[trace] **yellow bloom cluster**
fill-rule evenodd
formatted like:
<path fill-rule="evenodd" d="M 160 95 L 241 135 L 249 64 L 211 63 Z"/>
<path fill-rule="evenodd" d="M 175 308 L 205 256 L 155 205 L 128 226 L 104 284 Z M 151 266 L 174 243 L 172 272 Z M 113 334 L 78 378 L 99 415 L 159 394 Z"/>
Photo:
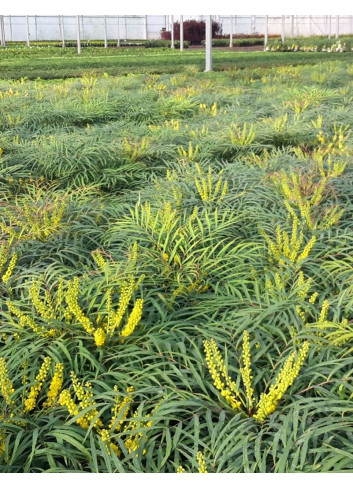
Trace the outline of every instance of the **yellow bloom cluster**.
<path fill-rule="evenodd" d="M 212 377 L 215 386 L 220 392 L 232 409 L 237 410 L 241 407 L 240 395 L 238 391 L 235 383 L 228 374 L 221 355 L 214 339 L 210 341 L 206 340 L 203 342 L 206 355 L 206 359 L 207 365 Z"/>
<path fill-rule="evenodd" d="M 318 321 L 318 323 L 321 323 L 326 321 L 329 308 L 329 304 L 328 300 L 324 300 L 322 306 L 320 314 Z"/>
<path fill-rule="evenodd" d="M 135 329 L 140 320 L 142 316 L 143 304 L 143 299 L 137 299 L 132 311 L 124 328 L 122 329 L 121 334 L 122 337 L 126 337 L 130 336 Z"/>
<path fill-rule="evenodd" d="M 29 290 L 29 296 L 32 302 L 32 303 L 39 313 L 44 320 L 48 320 L 53 319 L 56 317 L 53 304 L 48 290 L 44 290 L 44 300 L 41 299 L 40 294 L 41 293 L 40 282 L 33 277 L 32 283 L 28 290 Z"/>
<path fill-rule="evenodd" d="M 0 358 L 0 391 L 7 405 L 15 404 L 14 403 L 14 401 L 10 399 L 13 394 L 15 390 L 11 381 L 8 375 L 8 373 L 5 359 L 3 358 L 4 357 Z"/>
<path fill-rule="evenodd" d="M 66 407 L 68 411 L 71 416 L 76 416 L 80 413 L 78 407 L 73 400 L 69 391 L 67 389 L 63 391 L 62 391 L 59 398 L 59 404 Z M 81 416 L 81 417 L 76 420 L 76 423 L 83 428 L 88 429 L 89 425 L 84 417 Z"/>
<path fill-rule="evenodd" d="M 235 123 L 231 125 L 229 130 L 231 143 L 236 146 L 247 146 L 251 145 L 255 138 L 256 134 L 252 123 L 248 129 L 247 123 L 244 123 L 242 127 Z"/>
<path fill-rule="evenodd" d="M 244 366 L 240 370 L 245 390 L 247 402 L 247 406 L 241 398 L 239 393 L 236 389 L 235 384 L 227 374 L 225 365 L 217 347 L 214 338 L 210 341 L 204 341 L 206 356 L 206 361 L 216 387 L 227 402 L 234 410 L 238 410 L 243 406 L 248 416 L 252 416 L 258 421 L 262 421 L 275 410 L 279 401 L 283 396 L 290 385 L 292 385 L 299 372 L 308 352 L 309 346 L 309 342 L 304 342 L 297 356 L 294 351 L 285 362 L 274 383 L 270 388 L 268 393 L 262 393 L 259 401 L 255 409 L 255 414 L 252 414 L 252 408 L 254 400 L 253 395 L 250 354 L 250 344 L 248 332 L 245 330 L 243 338 L 243 353 L 242 357 Z"/>
<path fill-rule="evenodd" d="M 58 395 L 61 390 L 63 382 L 63 372 L 64 368 L 63 363 L 59 363 L 55 365 L 54 373 L 49 389 L 47 397 L 47 400 L 43 403 L 43 407 L 51 407 L 54 403 Z"/>
<path fill-rule="evenodd" d="M 279 401 L 283 397 L 289 386 L 291 386 L 298 375 L 308 352 L 309 346 L 309 342 L 304 342 L 296 358 L 296 355 L 294 351 L 285 362 L 276 379 L 274 384 L 270 388 L 268 393 L 262 393 L 259 402 L 256 407 L 257 411 L 253 417 L 258 421 L 264 421 L 268 415 L 274 412 Z"/>
<path fill-rule="evenodd" d="M 282 231 L 279 224 L 276 229 L 276 239 L 272 240 L 265 231 L 260 230 L 268 245 L 268 251 L 271 261 L 276 261 L 282 270 L 288 262 L 295 264 L 300 264 L 308 256 L 316 241 L 316 236 L 312 236 L 308 243 L 302 249 L 304 238 L 304 234 L 302 230 L 298 234 L 298 229 L 299 221 L 295 216 L 293 219 L 292 226 L 291 235 L 285 231 Z"/>
<path fill-rule="evenodd" d="M 50 357 L 45 357 L 45 358 L 41 366 L 38 374 L 35 379 L 34 384 L 31 388 L 30 392 L 27 398 L 24 402 L 24 412 L 28 412 L 32 411 L 35 407 L 37 398 L 45 380 L 47 378 L 52 361 Z"/>
<path fill-rule="evenodd" d="M 209 165 L 208 169 L 208 173 L 204 174 L 199 165 L 195 162 L 195 167 L 197 171 L 198 176 L 194 176 L 194 181 L 197 189 L 202 201 L 207 203 L 216 201 L 219 205 L 224 198 L 227 192 L 228 186 L 228 181 L 223 182 L 223 178 L 222 176 L 223 170 L 220 171 L 217 176 L 215 182 L 212 174 L 212 169 Z"/>
<path fill-rule="evenodd" d="M 92 408 L 83 416 L 89 426 L 95 417 L 94 428 L 102 428 L 103 424 L 98 415 L 98 411 L 95 406 L 95 403 L 93 398 L 93 394 L 90 389 L 92 388 L 91 384 L 87 381 L 84 386 L 78 379 L 74 372 L 70 372 L 73 387 L 76 395 L 79 401 L 79 404 L 82 410 L 89 408 Z"/>
<path fill-rule="evenodd" d="M 77 320 L 85 330 L 87 333 L 92 334 L 94 333 L 94 328 L 89 318 L 85 316 L 81 308 L 78 303 L 79 287 L 79 280 L 77 276 L 71 281 L 69 282 L 66 296 L 66 300 L 70 313 L 75 316 Z"/>
<path fill-rule="evenodd" d="M 181 157 L 186 159 L 190 161 L 195 161 L 197 157 L 199 150 L 199 144 L 194 147 L 191 141 L 189 141 L 188 149 L 183 148 L 185 147 L 179 146 L 178 148 L 178 152 Z"/>
<path fill-rule="evenodd" d="M 14 253 L 12 256 L 7 269 L 5 273 L 2 277 L 2 281 L 6 284 L 8 283 L 12 275 L 14 267 L 15 267 L 18 257 L 17 253 Z"/>
<path fill-rule="evenodd" d="M 91 253 L 91 255 L 93 258 L 99 269 L 103 272 L 106 270 L 107 264 L 102 255 L 97 249 L 96 251 Z"/>
<path fill-rule="evenodd" d="M 208 473 L 207 466 L 204 458 L 204 454 L 203 453 L 199 451 L 197 454 L 198 470 L 199 473 Z"/>
<path fill-rule="evenodd" d="M 178 466 L 177 471 L 175 472 L 180 473 L 185 473 L 185 469 L 181 466 Z"/>
<path fill-rule="evenodd" d="M 132 414 L 131 419 L 127 424 L 125 421 L 129 412 L 132 399 L 133 386 L 127 389 L 127 394 L 121 401 L 119 396 L 116 396 L 114 404 L 111 410 L 112 416 L 106 428 L 98 415 L 99 414 L 91 391 L 92 387 L 89 382 L 82 384 L 73 372 L 71 372 L 72 385 L 74 389 L 76 396 L 79 401 L 79 407 L 73 400 L 69 390 L 62 391 L 59 400 L 60 405 L 65 406 L 71 416 L 78 416 L 81 410 L 88 409 L 87 413 L 83 414 L 77 418 L 76 423 L 84 429 L 88 429 L 94 420 L 93 427 L 102 440 L 109 454 L 112 448 L 118 457 L 120 454 L 120 450 L 111 440 L 112 436 L 115 432 L 130 433 L 124 441 L 125 446 L 130 453 L 138 449 L 144 433 L 138 431 L 139 428 L 147 428 L 152 426 L 152 420 L 146 421 L 138 421 L 139 413 L 138 409 Z M 152 413 L 161 405 L 157 404 L 151 412 L 145 416 L 150 419 Z M 114 385 L 114 391 L 118 391 L 118 387 Z"/>
<path fill-rule="evenodd" d="M 249 334 L 245 329 L 243 336 L 243 352 L 242 356 L 243 362 L 244 367 L 239 369 L 241 374 L 243 383 L 245 390 L 247 402 L 248 411 L 251 412 L 253 404 L 254 399 L 253 397 L 254 391 L 252 387 L 252 379 L 250 351 L 250 347 Z"/>

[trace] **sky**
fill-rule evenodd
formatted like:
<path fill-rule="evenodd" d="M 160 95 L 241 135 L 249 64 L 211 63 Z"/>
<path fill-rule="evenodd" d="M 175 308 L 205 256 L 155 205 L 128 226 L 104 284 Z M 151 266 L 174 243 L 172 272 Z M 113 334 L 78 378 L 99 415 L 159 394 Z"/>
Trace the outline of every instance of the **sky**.
<path fill-rule="evenodd" d="M 171 1 L 163 0 L 131 0 L 127 1 L 119 0 L 61 0 L 57 1 L 41 0 L 17 0 L 12 2 L 2 0 L 0 7 L 0 15 L 79 15 L 147 15 L 159 14 L 174 15 L 230 15 L 303 15 L 308 14 L 315 15 L 353 15 L 353 3 L 348 0 L 337 2 L 329 2 L 325 0 L 293 0 L 289 1 L 271 0 L 249 0 L 245 1 L 229 0 L 175 0 Z"/>

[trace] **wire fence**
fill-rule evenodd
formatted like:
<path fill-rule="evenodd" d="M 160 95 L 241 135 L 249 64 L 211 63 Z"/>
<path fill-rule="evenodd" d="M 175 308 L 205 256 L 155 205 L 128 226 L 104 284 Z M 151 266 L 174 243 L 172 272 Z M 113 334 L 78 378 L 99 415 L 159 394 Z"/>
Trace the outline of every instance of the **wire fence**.
<path fill-rule="evenodd" d="M 232 32 L 234 36 L 238 34 L 256 34 L 281 35 L 286 37 L 319 35 L 336 36 L 347 34 L 353 34 L 353 16 L 331 16 L 327 15 L 317 16 L 302 16 L 298 15 L 276 16 L 235 16 L 213 16 L 213 18 L 221 24 L 223 34 L 228 35 Z M 170 30 L 172 23 L 180 20 L 179 16 L 162 15 L 158 16 L 114 16 L 108 15 L 106 16 L 79 16 L 80 26 L 80 36 L 82 40 L 148 40 L 159 39 L 163 30 Z M 1 40 L 8 41 L 45 41 L 72 40 L 77 38 L 77 16 L 1 16 L 0 22 Z M 205 16 L 198 16 L 195 20 L 205 20 Z M 183 20 L 188 20 L 195 17 L 183 16 Z"/>

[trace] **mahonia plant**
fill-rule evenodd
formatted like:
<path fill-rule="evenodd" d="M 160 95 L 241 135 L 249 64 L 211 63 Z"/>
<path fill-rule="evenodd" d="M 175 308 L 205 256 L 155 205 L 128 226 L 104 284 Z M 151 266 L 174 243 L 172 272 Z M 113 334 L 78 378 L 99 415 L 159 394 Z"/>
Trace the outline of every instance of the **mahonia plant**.
<path fill-rule="evenodd" d="M 52 363 L 52 359 L 49 356 L 45 357 L 33 382 L 29 382 L 27 373 L 23 373 L 22 378 L 22 388 L 19 395 L 19 390 L 15 389 L 14 384 L 9 374 L 7 364 L 5 358 L 0 357 L 0 394 L 4 401 L 6 407 L 5 414 L 0 417 L 0 422 L 2 421 L 24 427 L 26 423 L 24 421 L 14 420 L 15 416 L 20 416 L 22 419 L 27 417 L 33 411 L 37 412 L 42 409 L 49 408 L 55 405 L 62 387 L 64 376 L 64 367 L 62 363 L 58 363 L 54 364 L 54 373 L 52 374 L 51 381 L 46 387 L 46 400 L 40 405 L 38 398 L 49 376 Z M 4 454 L 6 443 L 6 428 L 0 428 L 0 457 Z M 22 367 L 27 368 L 28 366 L 25 361 Z"/>
<path fill-rule="evenodd" d="M 215 386 L 230 407 L 235 411 L 240 411 L 248 416 L 252 416 L 256 421 L 263 422 L 269 415 L 275 411 L 278 403 L 299 374 L 301 368 L 308 352 L 309 346 L 309 342 L 304 342 L 298 353 L 294 352 L 290 354 L 267 393 L 262 393 L 259 400 L 255 406 L 254 390 L 252 384 L 252 376 L 250 352 L 250 344 L 248 331 L 244 331 L 242 360 L 243 366 L 240 370 L 242 380 L 244 387 L 245 398 L 241 394 L 237 388 L 236 384 L 228 374 L 224 361 L 214 339 L 204 341 L 204 345 L 207 365 L 213 379 Z"/>
<path fill-rule="evenodd" d="M 84 383 L 80 382 L 74 372 L 71 372 L 71 377 L 72 385 L 77 401 L 74 400 L 69 389 L 62 391 L 59 401 L 61 406 L 65 406 L 70 415 L 76 418 L 76 422 L 81 428 L 88 429 L 92 426 L 103 442 L 109 454 L 112 449 L 118 457 L 122 454 L 118 446 L 111 440 L 119 434 L 124 438 L 124 443 L 126 448 L 129 453 L 135 452 L 140 446 L 143 436 L 143 432 L 152 425 L 151 415 L 159 408 L 160 404 L 157 404 L 152 411 L 145 416 L 146 420 L 139 420 L 139 409 L 132 411 L 132 395 L 134 388 L 128 386 L 125 397 L 116 394 L 111 411 L 111 416 L 109 422 L 103 422 L 97 409 L 97 405 L 92 392 L 92 384 L 89 382 Z M 114 391 L 118 392 L 118 388 L 115 384 Z"/>
<path fill-rule="evenodd" d="M 12 301 L 5 302 L 11 314 L 19 319 L 20 328 L 27 326 L 34 332 L 43 337 L 52 337 L 72 330 L 75 318 L 79 325 L 94 339 L 96 346 L 101 347 L 110 339 L 116 336 L 116 331 L 119 330 L 118 338 L 122 340 L 131 335 L 140 321 L 143 308 L 143 299 L 139 298 L 135 301 L 132 310 L 125 319 L 133 294 L 138 288 L 143 277 L 137 280 L 134 275 L 130 274 L 129 278 L 122 280 L 118 287 L 119 297 L 116 310 L 113 306 L 113 296 L 115 292 L 111 287 L 106 291 L 104 304 L 100 306 L 105 312 L 94 316 L 86 313 L 80 305 L 80 279 L 76 277 L 65 284 L 61 276 L 56 293 L 51 293 L 46 289 L 41 281 L 33 278 L 31 284 L 28 289 L 30 301 L 35 310 L 37 315 L 36 319 L 20 310 Z"/>

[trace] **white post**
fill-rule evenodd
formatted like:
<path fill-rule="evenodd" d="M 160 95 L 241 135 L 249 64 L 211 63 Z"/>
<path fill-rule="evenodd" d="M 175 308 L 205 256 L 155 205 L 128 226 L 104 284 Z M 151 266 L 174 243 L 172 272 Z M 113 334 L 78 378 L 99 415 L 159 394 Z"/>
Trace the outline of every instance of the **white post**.
<path fill-rule="evenodd" d="M 312 35 L 312 19 L 310 14 L 309 17 L 309 30 L 308 28 L 309 32 L 309 37 L 313 36 Z"/>
<path fill-rule="evenodd" d="M 332 21 L 331 15 L 329 15 L 329 31 L 328 38 L 331 39 L 331 35 Z"/>
<path fill-rule="evenodd" d="M 212 70 L 212 22 L 211 15 L 207 15 L 206 18 L 206 31 L 205 29 L 206 38 L 205 42 L 206 48 L 206 63 L 205 72 L 213 71 Z"/>
<path fill-rule="evenodd" d="M 78 15 L 76 16 L 77 22 L 77 53 L 80 54 L 81 54 L 81 46 L 80 29 L 80 16 Z"/>
<path fill-rule="evenodd" d="M 0 46 L 4 46 L 3 41 L 3 17 L 4 16 L 0 15 Z"/>
<path fill-rule="evenodd" d="M 337 15 L 336 20 L 336 40 L 339 36 L 339 15 Z"/>
<path fill-rule="evenodd" d="M 268 43 L 268 15 L 266 15 L 265 18 L 265 28 L 264 45 L 264 50 L 266 50 L 266 47 Z"/>
<path fill-rule="evenodd" d="M 144 18 L 144 37 L 146 41 L 148 38 L 148 30 L 147 19 L 147 15 L 145 15 Z"/>
<path fill-rule="evenodd" d="M 35 28 L 35 40 L 38 41 L 38 37 L 37 24 L 37 17 L 35 14 L 34 18 Z"/>
<path fill-rule="evenodd" d="M 294 15 L 291 15 L 291 37 L 294 38 Z"/>
<path fill-rule="evenodd" d="M 175 48 L 174 37 L 174 18 L 172 14 L 171 17 L 171 48 L 173 49 Z"/>
<path fill-rule="evenodd" d="M 120 47 L 120 20 L 118 15 L 117 18 L 117 47 Z"/>
<path fill-rule="evenodd" d="M 183 51 L 184 47 L 184 39 L 183 22 L 183 17 L 184 16 L 180 15 L 180 51 Z"/>
<path fill-rule="evenodd" d="M 282 42 L 285 42 L 285 17 L 286 16 L 282 15 L 282 32 L 281 39 L 282 37 Z"/>
<path fill-rule="evenodd" d="M 252 17 L 252 31 L 254 35 L 256 31 L 256 17 L 254 14 Z"/>
<path fill-rule="evenodd" d="M 230 40 L 229 47 L 232 48 L 233 46 L 233 17 L 231 14 L 230 19 Z"/>
<path fill-rule="evenodd" d="M 107 48 L 108 47 L 107 34 L 107 26 L 106 15 L 104 15 L 104 48 Z"/>
<path fill-rule="evenodd" d="M 65 48 L 65 41 L 64 24 L 64 18 L 62 14 L 60 17 L 59 15 L 59 20 L 60 28 L 62 43 L 62 47 Z"/>
<path fill-rule="evenodd" d="M 10 34 L 10 40 L 13 41 L 13 37 L 12 22 L 12 18 L 10 14 L 9 18 Z"/>
<path fill-rule="evenodd" d="M 27 14 L 26 16 L 26 27 L 27 47 L 30 47 L 30 40 L 29 23 L 29 19 Z"/>

